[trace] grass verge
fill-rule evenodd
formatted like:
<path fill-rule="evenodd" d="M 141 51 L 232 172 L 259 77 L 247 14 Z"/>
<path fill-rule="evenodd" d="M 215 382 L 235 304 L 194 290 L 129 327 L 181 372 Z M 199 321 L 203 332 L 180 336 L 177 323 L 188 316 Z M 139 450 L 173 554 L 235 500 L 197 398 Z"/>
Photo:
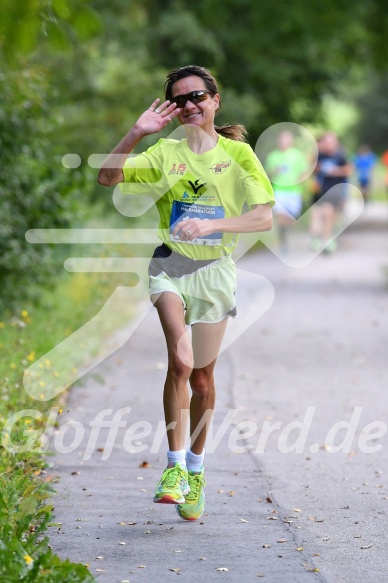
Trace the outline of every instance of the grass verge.
<path fill-rule="evenodd" d="M 64 275 L 54 291 L 45 293 L 39 306 L 19 305 L 17 313 L 0 315 L 0 425 L 1 429 L 0 458 L 0 579 L 2 583 L 23 582 L 67 583 L 90 582 L 95 580 L 85 565 L 62 560 L 50 550 L 46 529 L 55 525 L 52 498 L 55 493 L 46 458 L 37 445 L 44 433 L 51 407 L 60 406 L 63 395 L 47 401 L 45 394 L 47 377 L 60 380 L 67 367 L 82 367 L 87 359 L 97 355 L 101 341 L 125 323 L 134 311 L 134 306 L 130 306 L 127 314 L 117 313 L 101 328 L 91 343 L 65 356 L 63 362 L 54 364 L 45 355 L 64 339 L 69 337 L 92 318 L 100 309 L 118 285 L 129 286 L 135 284 L 130 274 L 98 274 L 76 273 Z M 41 403 L 30 397 L 24 389 L 23 378 L 25 370 L 37 362 L 42 370 L 42 380 L 36 379 L 41 387 Z"/>

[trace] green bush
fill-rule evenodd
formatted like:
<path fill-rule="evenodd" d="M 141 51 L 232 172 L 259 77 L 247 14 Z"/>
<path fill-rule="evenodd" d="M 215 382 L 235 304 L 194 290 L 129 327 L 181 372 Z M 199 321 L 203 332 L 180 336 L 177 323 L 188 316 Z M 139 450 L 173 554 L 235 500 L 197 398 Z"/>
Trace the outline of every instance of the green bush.
<path fill-rule="evenodd" d="M 0 576 L 2 583 L 12 583 L 18 581 L 34 583 L 45 582 L 88 583 L 95 580 L 85 565 L 72 563 L 67 560 L 63 561 L 53 553 L 48 545 L 48 539 L 43 533 L 53 518 L 51 505 L 47 504 L 48 486 L 36 476 L 31 477 L 32 469 L 36 475 L 41 471 L 31 466 L 34 459 L 24 460 L 20 458 L 14 466 L 9 458 L 8 462 L 12 467 L 12 472 L 6 470 L 0 477 Z M 42 462 L 37 459 L 38 466 L 42 466 Z M 8 456 L 10 455 L 5 453 L 3 460 Z"/>
<path fill-rule="evenodd" d="M 47 89 L 44 85 L 44 75 L 38 70 L 30 68 L 21 72 L 9 72 L 0 75 L 0 215 L 2 219 L 0 225 L 0 308 L 11 307 L 15 299 L 30 298 L 37 295 L 40 286 L 49 284 L 62 267 L 56 248 L 45 245 L 32 245 L 25 240 L 26 230 L 33 228 L 67 228 L 81 217 L 88 186 L 92 181 L 87 182 L 84 171 L 65 169 L 61 163 L 61 156 L 55 146 L 55 131 L 57 122 L 48 110 L 46 101 Z"/>

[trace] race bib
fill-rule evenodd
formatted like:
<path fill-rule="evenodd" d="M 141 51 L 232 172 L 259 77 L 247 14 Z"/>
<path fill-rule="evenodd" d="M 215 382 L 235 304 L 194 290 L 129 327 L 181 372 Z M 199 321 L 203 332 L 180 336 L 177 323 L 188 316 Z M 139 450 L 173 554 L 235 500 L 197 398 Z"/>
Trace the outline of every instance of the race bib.
<path fill-rule="evenodd" d="M 224 218 L 225 216 L 225 209 L 221 206 L 210 206 L 193 203 L 187 203 L 180 201 L 174 201 L 172 207 L 170 219 L 170 240 L 176 242 L 182 242 L 186 244 L 217 246 L 222 244 L 222 233 L 218 232 L 212 233 L 201 238 L 197 238 L 191 241 L 181 241 L 178 233 L 175 237 L 173 234 L 173 230 L 176 224 L 182 221 L 190 219 L 206 220 Z"/>

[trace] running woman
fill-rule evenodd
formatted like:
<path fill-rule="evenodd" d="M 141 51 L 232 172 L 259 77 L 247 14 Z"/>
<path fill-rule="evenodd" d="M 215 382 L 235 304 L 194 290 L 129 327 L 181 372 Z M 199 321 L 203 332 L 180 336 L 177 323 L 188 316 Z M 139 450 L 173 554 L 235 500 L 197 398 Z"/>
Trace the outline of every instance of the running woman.
<path fill-rule="evenodd" d="M 272 208 L 274 200 L 271 184 L 254 152 L 244 139 L 245 127 L 238 125 L 215 126 L 214 118 L 222 103 L 215 79 L 204 67 L 189 65 L 169 72 L 165 85 L 165 102 L 156 99 L 140 117 L 104 162 L 97 181 L 104 186 L 119 185 L 123 193 L 152 192 L 160 215 L 159 233 L 162 243 L 155 251 L 149 267 L 150 297 L 157 309 L 167 345 L 168 367 L 164 388 L 163 401 L 168 442 L 167 466 L 155 490 L 154 503 L 175 504 L 179 516 L 186 520 L 196 520 L 202 515 L 205 505 L 204 451 L 207 427 L 213 413 L 215 401 L 214 369 L 229 315 L 235 317 L 236 269 L 231 254 L 236 245 L 239 233 L 267 231 L 272 227 Z M 127 157 L 144 136 L 157 133 L 168 125 L 175 117 L 181 125 L 181 139 L 161 139 L 141 155 Z M 190 447 L 185 451 L 186 424 L 189 418 L 190 426 Z M 249 209 L 242 213 L 244 202 Z"/>

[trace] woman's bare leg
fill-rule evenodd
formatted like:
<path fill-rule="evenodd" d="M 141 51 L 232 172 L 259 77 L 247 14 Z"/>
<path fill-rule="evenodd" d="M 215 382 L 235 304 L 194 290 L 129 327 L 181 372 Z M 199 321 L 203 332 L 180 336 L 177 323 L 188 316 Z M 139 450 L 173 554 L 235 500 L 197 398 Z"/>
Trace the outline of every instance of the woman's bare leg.
<path fill-rule="evenodd" d="M 168 353 L 168 369 L 164 388 L 163 401 L 169 448 L 172 452 L 184 449 L 189 406 L 188 380 L 192 371 L 193 360 L 191 343 L 186 328 L 184 317 L 184 311 L 181 299 L 177 294 L 170 292 L 163 292 L 156 301 L 154 299 L 166 340 Z"/>
<path fill-rule="evenodd" d="M 192 339 L 194 358 L 194 367 L 190 376 L 190 383 L 192 391 L 192 396 L 190 404 L 190 421 L 191 451 L 199 456 L 203 451 L 206 439 L 208 425 L 212 418 L 215 402 L 215 395 L 214 372 L 216 361 L 225 331 L 228 318 L 226 318 L 220 322 L 213 324 L 203 324 L 199 323 L 192 326 Z"/>

